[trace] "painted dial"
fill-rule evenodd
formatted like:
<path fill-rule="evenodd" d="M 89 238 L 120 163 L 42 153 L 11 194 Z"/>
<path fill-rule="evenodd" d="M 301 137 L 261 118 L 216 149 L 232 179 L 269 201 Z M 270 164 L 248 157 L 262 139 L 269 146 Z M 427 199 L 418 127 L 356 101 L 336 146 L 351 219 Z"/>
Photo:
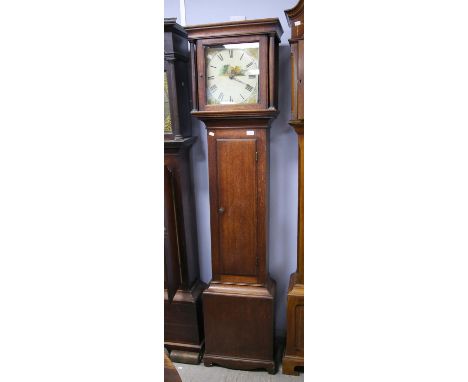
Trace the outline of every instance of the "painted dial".
<path fill-rule="evenodd" d="M 246 44 L 232 44 L 216 47 L 206 48 L 206 96 L 207 104 L 223 104 L 227 105 L 236 104 L 247 104 L 258 103 L 258 93 L 259 71 L 258 52 L 259 48 L 258 43 L 250 43 Z"/>

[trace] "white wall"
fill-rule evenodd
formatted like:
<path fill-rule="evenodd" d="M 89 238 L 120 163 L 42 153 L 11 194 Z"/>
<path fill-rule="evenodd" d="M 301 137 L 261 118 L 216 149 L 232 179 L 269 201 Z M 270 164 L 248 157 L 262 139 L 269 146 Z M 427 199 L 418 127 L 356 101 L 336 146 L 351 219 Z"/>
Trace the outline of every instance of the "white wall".
<path fill-rule="evenodd" d="M 279 115 L 273 123 L 271 128 L 270 165 L 270 253 L 269 271 L 277 283 L 276 326 L 278 333 L 285 334 L 286 297 L 290 274 L 296 270 L 297 208 L 297 141 L 296 134 L 288 124 L 290 108 L 290 77 L 289 46 L 290 30 L 283 11 L 296 5 L 297 0 L 238 0 L 234 2 L 217 2 L 210 0 L 185 0 L 187 25 L 215 22 L 229 21 L 229 16 L 245 16 L 249 19 L 276 17 L 280 19 L 284 32 L 281 41 L 279 55 Z M 211 278 L 211 255 L 207 152 L 207 140 L 205 127 L 203 123 L 194 118 L 192 120 L 193 134 L 199 138 L 192 148 L 192 165 L 196 206 L 201 279 L 208 283 Z M 177 17 L 180 23 L 178 0 L 165 0 L 164 17 Z"/>

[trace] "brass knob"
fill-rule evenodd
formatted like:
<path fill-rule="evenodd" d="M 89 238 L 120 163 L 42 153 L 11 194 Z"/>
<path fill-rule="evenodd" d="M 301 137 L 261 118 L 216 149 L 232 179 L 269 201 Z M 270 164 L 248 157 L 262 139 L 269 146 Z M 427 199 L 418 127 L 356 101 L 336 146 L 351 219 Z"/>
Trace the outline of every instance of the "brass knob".
<path fill-rule="evenodd" d="M 218 210 L 218 212 L 221 213 L 219 214 L 224 213 L 225 209 L 222 207 L 221 206 Z"/>

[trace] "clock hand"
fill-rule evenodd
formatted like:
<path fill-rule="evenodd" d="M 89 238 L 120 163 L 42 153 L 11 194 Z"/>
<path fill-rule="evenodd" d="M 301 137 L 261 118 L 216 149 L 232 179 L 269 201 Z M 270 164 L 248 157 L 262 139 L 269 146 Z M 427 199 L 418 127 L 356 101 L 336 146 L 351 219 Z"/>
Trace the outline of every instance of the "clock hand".
<path fill-rule="evenodd" d="M 230 78 L 232 77 L 229 78 L 245 85 L 249 85 L 245 82 L 240 80 L 235 77 Z"/>

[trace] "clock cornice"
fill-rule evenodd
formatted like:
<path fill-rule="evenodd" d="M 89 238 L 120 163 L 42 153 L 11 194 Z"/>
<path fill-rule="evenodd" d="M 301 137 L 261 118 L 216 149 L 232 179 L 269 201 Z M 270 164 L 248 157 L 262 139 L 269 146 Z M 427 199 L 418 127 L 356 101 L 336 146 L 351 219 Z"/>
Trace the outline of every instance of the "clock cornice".
<path fill-rule="evenodd" d="M 304 5 L 303 1 L 299 1 L 295 6 L 289 9 L 284 11 L 288 22 L 288 24 L 292 29 L 294 26 L 294 22 L 300 19 L 303 15 L 304 9 Z"/>
<path fill-rule="evenodd" d="M 231 37 L 239 35 L 274 35 L 279 42 L 283 33 L 283 29 L 278 18 L 264 18 L 266 19 L 261 19 L 237 21 L 232 21 L 217 23 L 200 24 L 196 25 L 186 26 L 185 29 L 187 32 L 189 40 L 203 39 L 208 38 Z M 248 32 L 245 31 L 248 27 Z"/>

